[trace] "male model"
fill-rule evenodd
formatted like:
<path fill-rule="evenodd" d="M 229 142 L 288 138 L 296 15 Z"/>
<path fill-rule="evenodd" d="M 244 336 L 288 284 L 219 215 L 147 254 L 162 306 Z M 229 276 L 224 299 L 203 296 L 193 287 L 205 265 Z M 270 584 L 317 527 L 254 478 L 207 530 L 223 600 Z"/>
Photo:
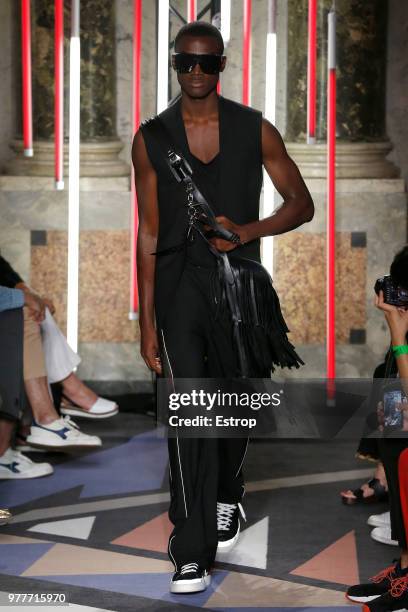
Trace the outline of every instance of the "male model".
<path fill-rule="evenodd" d="M 182 96 L 159 116 L 193 169 L 193 178 L 216 213 L 218 222 L 241 237 L 239 245 L 217 237 L 209 239 L 216 249 L 260 261 L 260 238 L 289 231 L 312 219 L 314 212 L 313 202 L 297 167 L 288 155 L 278 131 L 256 110 L 219 96 L 216 91 L 218 79 L 226 64 L 223 40 L 217 28 L 205 22 L 193 22 L 181 28 L 176 37 L 172 65 L 176 69 Z M 230 321 L 214 318 L 214 304 L 211 299 L 211 280 L 216 264 L 216 258 L 199 232 L 187 237 L 187 217 L 186 194 L 182 186 L 176 182 L 157 143 L 143 123 L 134 138 L 132 153 L 139 210 L 139 226 L 137 254 L 140 306 L 141 353 L 148 367 L 160 375 L 182 378 L 220 378 L 237 376 L 237 358 L 231 338 Z M 172 593 L 203 591 L 210 583 L 210 572 L 217 550 L 228 550 L 237 541 L 242 498 L 244 491 L 242 470 L 248 439 L 184 439 L 177 437 L 169 440 L 171 502 L 169 512 L 174 528 L 169 540 L 168 553 L 176 569 L 170 587 Z M 259 220 L 259 200 L 264 165 L 284 201 L 282 205 L 271 217 Z"/>

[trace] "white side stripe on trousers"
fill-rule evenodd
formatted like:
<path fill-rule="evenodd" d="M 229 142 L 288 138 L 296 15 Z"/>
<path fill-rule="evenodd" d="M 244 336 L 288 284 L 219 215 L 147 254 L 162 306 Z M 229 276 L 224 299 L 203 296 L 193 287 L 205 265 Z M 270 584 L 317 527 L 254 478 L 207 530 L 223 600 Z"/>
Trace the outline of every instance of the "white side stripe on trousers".
<path fill-rule="evenodd" d="M 178 434 L 178 430 L 176 427 L 176 438 L 178 458 L 180 473 L 183 492 L 186 519 L 188 517 L 188 513 L 187 508 L 185 492 L 183 475 L 180 455 L 180 451 Z M 173 384 L 173 390 L 175 390 L 174 382 L 174 378 L 172 369 L 165 341 L 163 329 L 161 331 L 163 341 L 163 345 L 165 352 L 167 361 L 169 366 L 171 377 Z"/>

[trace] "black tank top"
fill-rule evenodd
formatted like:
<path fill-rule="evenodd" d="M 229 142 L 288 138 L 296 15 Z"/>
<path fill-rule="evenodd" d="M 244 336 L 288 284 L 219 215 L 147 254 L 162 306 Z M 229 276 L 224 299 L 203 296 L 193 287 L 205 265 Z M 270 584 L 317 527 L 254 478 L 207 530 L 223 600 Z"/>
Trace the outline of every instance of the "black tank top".
<path fill-rule="evenodd" d="M 196 176 L 198 185 L 214 209 L 215 214 L 222 214 L 239 225 L 259 220 L 259 201 L 262 185 L 262 112 L 219 96 L 219 119 L 220 153 L 210 164 L 204 164 L 192 156 L 189 149 L 181 111 L 181 98 L 160 114 L 174 142 L 192 166 Z M 186 194 L 183 186 L 175 180 L 161 151 L 149 129 L 149 125 L 142 123 L 141 127 L 148 155 L 157 175 L 159 226 L 157 251 L 168 249 L 185 241 L 188 224 Z M 186 262 L 187 252 L 191 258 L 202 257 L 200 266 L 204 261 L 213 265 L 214 257 L 201 237 L 196 235 L 192 251 L 187 248 L 156 257 L 155 276 L 155 312 L 158 325 L 165 319 L 168 305 L 176 291 Z M 242 256 L 260 262 L 260 239 L 256 239 L 231 251 L 232 256 Z"/>
<path fill-rule="evenodd" d="M 213 210 L 216 215 L 221 214 L 219 207 L 219 176 L 220 170 L 219 157 L 219 153 L 208 163 L 203 162 L 190 153 L 192 163 L 193 177 L 197 184 L 204 194 Z M 197 231 L 193 229 L 193 240 L 187 243 L 186 259 L 195 265 L 207 267 L 216 267 L 216 258 L 211 252 L 207 243 L 201 234 Z M 201 228 L 204 234 L 205 229 Z"/>

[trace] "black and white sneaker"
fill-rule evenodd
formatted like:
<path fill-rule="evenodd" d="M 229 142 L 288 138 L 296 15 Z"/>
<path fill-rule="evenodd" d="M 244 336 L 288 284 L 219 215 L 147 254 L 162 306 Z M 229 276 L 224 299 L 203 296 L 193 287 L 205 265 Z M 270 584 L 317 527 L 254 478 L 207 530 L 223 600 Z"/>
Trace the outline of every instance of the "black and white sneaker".
<path fill-rule="evenodd" d="M 363 606 L 363 612 L 403 612 L 408 610 L 408 577 L 407 575 L 397 578 L 392 581 L 390 590 L 389 591 L 373 601 L 368 603 Z"/>
<path fill-rule="evenodd" d="M 102 440 L 97 436 L 89 435 L 81 432 L 78 425 L 68 416 L 63 416 L 46 425 L 42 425 L 34 421 L 30 428 L 30 432 L 25 441 L 31 446 L 44 448 L 50 450 L 90 449 L 102 446 Z"/>
<path fill-rule="evenodd" d="M 0 458 L 0 479 L 24 479 L 41 477 L 49 475 L 53 473 L 53 467 L 48 463 L 35 463 L 30 459 L 21 453 L 9 447 L 4 454 Z"/>
<path fill-rule="evenodd" d="M 393 581 L 403 576 L 407 572 L 401 569 L 399 562 L 389 567 L 388 567 L 372 578 L 370 579 L 370 583 L 363 584 L 352 586 L 346 591 L 346 598 L 357 603 L 368 603 L 377 599 L 387 593 L 390 589 Z"/>
<path fill-rule="evenodd" d="M 217 502 L 217 520 L 218 542 L 217 553 L 226 553 L 230 552 L 237 542 L 239 538 L 240 528 L 240 515 L 246 522 L 246 517 L 242 506 L 240 503 L 232 504 Z"/>
<path fill-rule="evenodd" d="M 181 569 L 174 574 L 171 581 L 170 588 L 170 593 L 193 593 L 203 591 L 211 584 L 211 577 L 208 571 L 199 567 L 198 563 L 189 563 L 181 566 Z"/>

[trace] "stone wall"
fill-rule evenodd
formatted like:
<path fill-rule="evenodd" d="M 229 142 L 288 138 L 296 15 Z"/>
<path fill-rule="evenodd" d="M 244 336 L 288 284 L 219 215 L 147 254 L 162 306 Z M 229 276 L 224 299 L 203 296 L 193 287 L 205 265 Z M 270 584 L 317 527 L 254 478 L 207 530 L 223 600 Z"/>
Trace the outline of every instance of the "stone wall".
<path fill-rule="evenodd" d="M 386 122 L 388 135 L 394 145 L 394 149 L 391 158 L 401 170 L 401 174 L 404 178 L 407 186 L 408 182 L 408 3 L 400 0 L 388 0 L 389 8 L 387 57 L 387 103 Z"/>
<path fill-rule="evenodd" d="M 139 356 L 137 321 L 128 321 L 130 192 L 128 176 L 81 178 L 80 352 L 82 357 L 80 375 L 89 380 L 114 381 L 151 385 L 152 376 Z M 372 306 L 372 288 L 375 278 L 386 271 L 395 248 L 406 241 L 406 201 L 402 179 L 361 179 L 341 178 L 338 183 L 337 209 L 339 262 L 338 271 L 338 375 L 343 376 L 368 375 L 382 355 L 387 336 L 381 315 Z M 63 328 L 65 323 L 67 192 L 54 192 L 52 178 L 1 176 L 0 181 L 0 248 L 25 278 L 39 290 L 54 295 L 58 306 L 57 319 Z M 325 181 L 318 178 L 306 178 L 316 204 L 316 216 L 312 223 L 275 240 L 275 280 L 292 333 L 292 338 L 307 363 L 302 376 L 318 376 L 324 373 L 325 245 Z M 387 89 L 387 131 L 395 146 L 392 157 L 401 168 L 403 177 L 408 177 L 408 166 L 406 85 L 408 78 L 408 59 L 402 50 L 406 40 L 408 5 L 390 0 Z M 116 13 L 116 101 L 117 132 L 124 146 L 120 157 L 129 164 L 132 133 L 130 112 L 131 97 L 132 0 L 119 0 Z M 0 115 L 0 167 L 4 167 L 12 154 L 7 143 L 15 136 L 16 104 L 14 99 L 16 68 L 15 45 L 12 34 L 12 11 L 14 0 L 1 0 L 0 5 L 0 32 L 5 50 L 0 59 L 0 73 L 2 80 Z M 156 24 L 155 2 L 145 2 L 143 15 L 142 118 L 155 113 Z M 263 110 L 265 87 L 264 64 L 267 0 L 256 0 L 253 4 L 253 67 L 252 106 Z M 222 94 L 240 101 L 242 83 L 241 66 L 242 2 L 234 0 L 232 34 L 227 50 L 228 67 L 222 77 Z M 277 127 L 284 134 L 286 126 L 287 58 L 286 40 L 287 1 L 279 0 L 278 5 L 278 90 Z M 184 2 L 177 0 L 180 10 L 184 10 Z"/>
<path fill-rule="evenodd" d="M 386 122 L 388 134 L 395 147 L 392 158 L 401 169 L 402 175 L 408 179 L 408 102 L 407 98 L 408 84 L 408 4 L 399 0 L 388 0 L 389 10 L 387 60 L 387 103 Z M 2 53 L 0 57 L 0 72 L 2 85 L 0 95 L 0 170 L 13 154 L 7 145 L 15 135 L 16 110 L 19 106 L 14 99 L 17 84 L 15 48 L 13 39 L 12 14 L 16 4 L 14 0 L 1 0 L 0 5 L 0 34 L 2 42 Z M 117 4 L 116 18 L 117 104 L 117 131 L 125 145 L 122 157 L 129 161 L 129 143 L 132 138 L 130 120 L 131 96 L 131 52 L 132 0 L 121 0 Z M 145 2 L 143 17 L 143 50 L 142 77 L 144 85 L 142 100 L 142 117 L 148 116 L 154 111 L 155 99 L 155 83 L 151 79 L 156 66 L 155 45 L 151 43 L 155 36 L 155 2 Z M 257 0 L 254 4 L 254 22 L 261 31 L 253 38 L 253 52 L 258 61 L 253 66 L 254 91 L 253 105 L 262 109 L 264 80 L 263 69 L 263 57 L 264 37 L 260 34 L 266 27 L 266 4 L 264 0 Z M 278 34 L 279 38 L 278 57 L 278 108 L 277 127 L 285 132 L 286 55 L 286 0 L 278 0 Z M 230 75 L 239 66 L 241 29 L 240 14 L 242 9 L 240 0 L 234 0 L 233 7 L 236 25 L 233 29 L 231 43 L 228 50 Z M 225 74 L 225 95 L 240 100 L 240 78 L 232 77 L 228 83 L 228 70 Z"/>
<path fill-rule="evenodd" d="M 3 0 L 0 4 L 0 38 L 2 42 L 2 51 L 0 55 L 0 77 L 1 81 L 0 96 L 0 174 L 5 164 L 12 155 L 12 153 L 9 147 L 9 143 L 15 135 L 16 107 L 15 94 L 16 76 L 14 70 L 15 66 L 13 28 L 13 0 Z"/>

